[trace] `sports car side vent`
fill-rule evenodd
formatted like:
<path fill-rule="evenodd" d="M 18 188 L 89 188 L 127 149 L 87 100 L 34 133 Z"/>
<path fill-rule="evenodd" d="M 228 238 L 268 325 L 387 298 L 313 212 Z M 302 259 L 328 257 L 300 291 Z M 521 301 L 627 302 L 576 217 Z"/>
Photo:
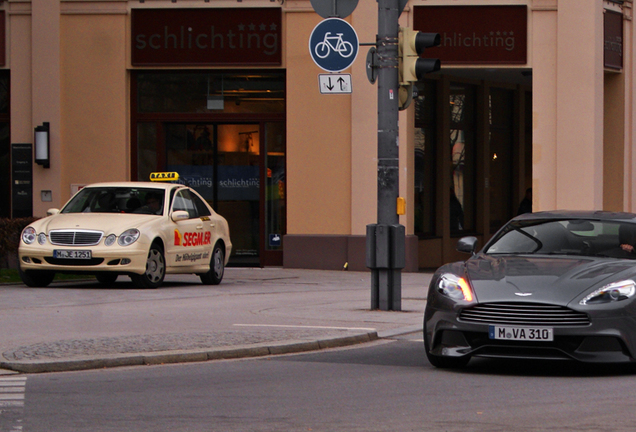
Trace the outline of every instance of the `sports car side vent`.
<path fill-rule="evenodd" d="M 50 242 L 55 245 L 74 246 L 88 246 L 97 245 L 100 241 L 104 233 L 100 231 L 78 230 L 52 230 L 49 234 Z"/>
<path fill-rule="evenodd" d="M 511 303 L 496 303 L 480 304 L 460 311 L 459 320 L 467 322 L 489 324 L 496 324 L 518 326 L 580 327 L 590 325 L 590 321 L 588 315 L 565 307 L 554 305 L 534 303 Z"/>

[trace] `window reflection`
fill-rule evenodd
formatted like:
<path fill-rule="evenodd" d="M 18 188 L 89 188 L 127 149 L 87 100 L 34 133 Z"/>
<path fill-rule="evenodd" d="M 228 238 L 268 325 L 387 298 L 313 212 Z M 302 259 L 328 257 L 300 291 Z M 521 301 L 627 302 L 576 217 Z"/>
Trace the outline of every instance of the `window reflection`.
<path fill-rule="evenodd" d="M 493 233 L 513 216 L 512 189 L 513 178 L 512 174 L 513 158 L 513 91 L 504 89 L 491 88 L 489 98 L 489 105 L 490 173 L 490 229 Z"/>
<path fill-rule="evenodd" d="M 415 179 L 414 192 L 414 230 L 416 235 L 423 236 L 431 236 L 435 235 L 436 189 L 436 150 L 435 146 L 436 140 L 436 82 L 429 80 L 418 84 L 418 95 L 414 102 L 415 106 L 414 175 Z"/>
<path fill-rule="evenodd" d="M 459 233 L 467 230 L 472 232 L 475 228 L 474 220 L 475 214 L 475 182 L 474 178 L 475 172 L 474 156 L 475 152 L 475 122 L 474 118 L 475 104 L 474 89 L 470 86 L 452 82 L 450 90 L 450 115 L 451 125 L 450 134 L 452 182 L 450 192 L 450 203 L 449 214 L 451 229 L 451 233 Z"/>

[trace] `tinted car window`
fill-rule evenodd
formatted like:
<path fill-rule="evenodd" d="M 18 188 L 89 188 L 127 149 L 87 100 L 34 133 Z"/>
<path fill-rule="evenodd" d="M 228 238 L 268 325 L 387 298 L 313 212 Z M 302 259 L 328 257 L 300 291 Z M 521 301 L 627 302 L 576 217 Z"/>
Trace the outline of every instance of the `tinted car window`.
<path fill-rule="evenodd" d="M 192 196 L 189 191 L 185 190 L 181 190 L 177 192 L 175 197 L 173 207 L 173 211 L 181 210 L 183 211 L 187 211 L 189 215 L 189 218 L 194 218 L 198 217 L 198 212 L 192 199 Z"/>
<path fill-rule="evenodd" d="M 488 254 L 550 254 L 579 255 L 636 259 L 636 252 L 628 254 L 622 245 L 636 246 L 636 224 L 612 221 L 585 220 L 577 219 L 575 220 L 550 220 L 512 221 L 507 224 L 486 247 L 484 252 Z"/>
<path fill-rule="evenodd" d="M 133 213 L 160 214 L 163 207 L 164 193 L 163 189 L 124 187 L 86 187 L 79 191 L 64 207 L 60 213 L 108 213 L 112 212 L 121 213 Z M 153 208 L 147 207 L 149 201 L 153 201 Z"/>
<path fill-rule="evenodd" d="M 211 214 L 210 210 L 209 209 L 205 203 L 196 195 L 195 194 L 191 194 L 192 199 L 198 212 L 199 217 L 204 216 L 210 216 Z"/>

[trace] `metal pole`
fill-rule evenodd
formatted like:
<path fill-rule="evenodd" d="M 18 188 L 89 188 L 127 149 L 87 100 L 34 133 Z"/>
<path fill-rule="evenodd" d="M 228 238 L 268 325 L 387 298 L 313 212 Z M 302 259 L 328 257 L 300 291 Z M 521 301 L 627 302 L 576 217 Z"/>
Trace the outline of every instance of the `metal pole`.
<path fill-rule="evenodd" d="M 397 213 L 397 198 L 399 194 L 399 132 L 398 128 L 399 110 L 398 98 L 399 84 L 398 57 L 398 36 L 399 0 L 378 0 L 378 24 L 377 47 L 378 69 L 378 173 L 377 188 L 378 198 L 377 211 L 378 225 L 399 225 L 399 217 Z M 372 268 L 371 288 L 372 292 L 372 308 L 383 310 L 401 310 L 401 270 L 392 268 L 389 264 L 389 268 Z M 391 257 L 395 251 L 385 251 L 378 250 L 379 254 Z M 378 246 L 379 248 L 390 247 L 384 243 Z"/>

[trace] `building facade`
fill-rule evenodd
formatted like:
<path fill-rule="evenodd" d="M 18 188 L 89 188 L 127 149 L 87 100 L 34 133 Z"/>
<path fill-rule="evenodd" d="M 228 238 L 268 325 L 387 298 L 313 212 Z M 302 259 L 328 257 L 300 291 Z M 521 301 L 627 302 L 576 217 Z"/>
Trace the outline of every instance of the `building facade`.
<path fill-rule="evenodd" d="M 378 32 L 378 2 L 361 1 L 346 20 L 354 27 L 361 45 L 355 63 L 343 73 L 351 74 L 351 94 L 323 94 L 319 87 L 319 75 L 327 73 L 314 64 L 307 45 L 313 28 L 322 21 L 308 0 L 7 0 L 0 5 L 0 217 L 44 216 L 48 208 L 59 207 L 83 185 L 100 181 L 146 180 L 152 171 L 176 171 L 229 221 L 234 248 L 231 265 L 365 270 L 365 226 L 377 222 L 377 87 L 368 79 L 366 55 Z M 635 120 L 633 2 L 629 0 L 409 0 L 400 16 L 400 26 L 441 34 L 441 45 L 425 52 L 442 60 L 442 70 L 419 82 L 412 104 L 399 114 L 399 189 L 407 207 L 399 222 L 406 227 L 407 271 L 434 267 L 462 257 L 454 250 L 458 236 L 475 235 L 483 242 L 519 211 L 520 203 L 531 189 L 533 211 L 556 209 L 598 209 L 636 212 L 634 132 Z M 48 129 L 48 165 L 42 161 L 33 133 Z"/>

